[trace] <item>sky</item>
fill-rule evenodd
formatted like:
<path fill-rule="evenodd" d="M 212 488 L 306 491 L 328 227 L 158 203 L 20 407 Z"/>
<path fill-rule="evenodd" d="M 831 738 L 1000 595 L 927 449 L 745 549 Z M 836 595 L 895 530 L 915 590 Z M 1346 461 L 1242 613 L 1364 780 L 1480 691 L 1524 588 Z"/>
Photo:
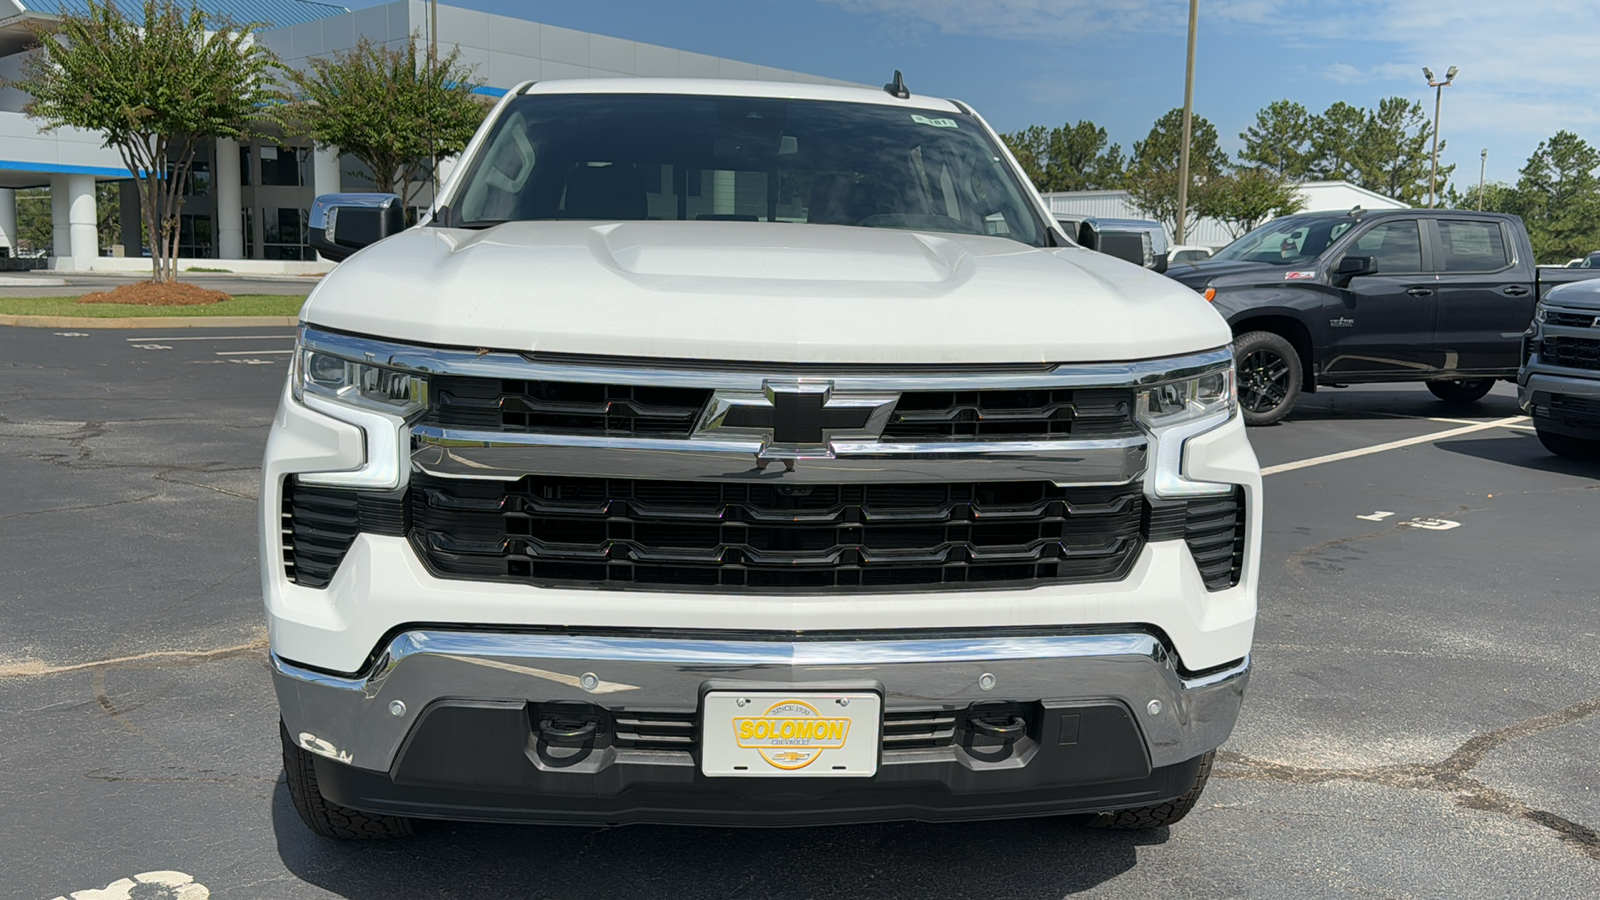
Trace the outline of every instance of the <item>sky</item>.
<path fill-rule="evenodd" d="M 1089 119 L 1104 127 L 1126 152 L 1164 111 L 1182 105 L 1188 4 L 1185 0 L 669 0 L 445 0 L 449 4 L 750 62 L 876 85 L 887 82 L 898 67 L 913 92 L 965 99 L 1000 131 Z M 1225 151 L 1236 152 L 1257 110 L 1277 99 L 1294 99 L 1317 113 L 1339 99 L 1365 108 L 1396 94 L 1421 101 L 1431 117 L 1435 98 L 1420 70 L 1427 65 L 1439 76 L 1453 64 L 1461 71 L 1443 94 L 1441 165 L 1458 164 L 1453 179 L 1462 190 L 1477 182 L 1481 150 L 1488 149 L 1487 179 L 1512 182 L 1540 141 L 1565 128 L 1600 146 L 1600 3 L 1595 0 L 1341 0 L 1313 4 L 1282 0 L 1200 0 L 1194 110 L 1217 126 Z M 367 0 L 344 0 L 352 8 L 375 5 Z"/>

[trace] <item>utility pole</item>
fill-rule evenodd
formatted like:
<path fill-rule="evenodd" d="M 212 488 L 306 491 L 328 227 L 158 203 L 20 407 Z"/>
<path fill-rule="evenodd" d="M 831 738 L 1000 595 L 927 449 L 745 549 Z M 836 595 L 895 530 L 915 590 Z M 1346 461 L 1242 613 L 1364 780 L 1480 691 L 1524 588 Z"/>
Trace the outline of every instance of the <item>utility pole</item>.
<path fill-rule="evenodd" d="M 429 17 L 428 83 L 431 90 L 437 66 L 438 54 L 437 21 L 438 0 L 430 0 Z M 429 124 L 430 175 L 432 196 L 431 208 L 437 210 L 440 185 L 438 175 L 439 161 L 436 150 L 433 118 L 430 113 Z"/>
<path fill-rule="evenodd" d="M 1488 151 L 1485 147 L 1481 152 L 1480 179 L 1477 210 L 1482 212 L 1484 201 L 1485 178 L 1486 166 Z"/>
<path fill-rule="evenodd" d="M 1199 0 L 1190 0 L 1187 58 L 1180 156 L 1177 207 L 1175 219 L 1174 239 L 1177 244 L 1184 244 L 1186 240 L 1186 220 L 1189 186 L 1191 132 L 1192 128 L 1193 90 Z"/>
<path fill-rule="evenodd" d="M 1442 82 L 1435 81 L 1433 74 L 1428 67 L 1422 67 L 1429 86 L 1436 88 L 1436 106 L 1433 127 L 1429 203 L 1427 208 L 1435 208 L 1437 196 L 1438 148 L 1439 122 L 1443 88 L 1451 84 L 1458 71 L 1458 67 L 1452 66 L 1446 71 L 1446 79 Z"/>

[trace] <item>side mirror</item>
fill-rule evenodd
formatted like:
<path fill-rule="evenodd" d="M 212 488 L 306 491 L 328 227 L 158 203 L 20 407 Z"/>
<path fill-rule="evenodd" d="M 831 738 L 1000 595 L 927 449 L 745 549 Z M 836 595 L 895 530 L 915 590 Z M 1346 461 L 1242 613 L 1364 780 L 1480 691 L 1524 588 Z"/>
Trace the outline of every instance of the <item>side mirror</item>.
<path fill-rule="evenodd" d="M 1101 248 L 1100 241 L 1100 235 L 1093 221 L 1083 221 L 1078 228 L 1077 239 L 1079 244 L 1086 249 L 1099 252 Z"/>
<path fill-rule="evenodd" d="M 372 193 L 336 193 L 318 196 L 314 200 L 309 218 L 310 244 L 320 255 L 335 261 L 341 261 L 359 250 L 405 229 L 405 214 L 400 198 L 394 194 Z"/>
<path fill-rule="evenodd" d="M 1353 277 L 1376 274 L 1378 270 L 1373 256 L 1345 256 L 1339 262 L 1334 271 L 1335 280 L 1342 284 L 1347 284 Z"/>

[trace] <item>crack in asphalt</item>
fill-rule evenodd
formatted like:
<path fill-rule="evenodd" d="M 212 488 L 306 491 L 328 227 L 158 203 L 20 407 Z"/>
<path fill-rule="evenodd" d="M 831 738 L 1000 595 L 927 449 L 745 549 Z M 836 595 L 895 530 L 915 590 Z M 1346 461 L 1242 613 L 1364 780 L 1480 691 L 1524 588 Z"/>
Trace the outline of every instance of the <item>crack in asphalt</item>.
<path fill-rule="evenodd" d="M 0 521 L 50 514 L 93 510 L 104 509 L 124 505 L 143 502 L 161 496 L 161 492 L 155 492 L 137 497 L 107 502 L 75 506 L 57 507 L 0 515 Z"/>
<path fill-rule="evenodd" d="M 1220 778 L 1310 786 L 1338 780 L 1359 782 L 1392 788 L 1445 793 L 1463 807 L 1527 820 L 1553 831 L 1560 840 L 1592 859 L 1600 860 L 1600 832 L 1548 811 L 1535 809 L 1507 793 L 1490 786 L 1469 774 L 1495 749 L 1510 742 L 1574 723 L 1600 712 L 1600 695 L 1469 739 L 1443 760 L 1431 763 L 1407 763 L 1358 768 L 1308 767 L 1262 760 L 1225 750 L 1218 751 L 1216 773 Z"/>
<path fill-rule="evenodd" d="M 0 664 L 0 678 L 33 678 L 79 671 L 102 671 L 115 668 L 154 668 L 195 665 L 215 660 L 253 654 L 268 647 L 267 637 L 263 636 L 249 642 L 228 647 L 196 651 L 174 650 L 156 651 L 73 664 L 52 666 L 36 659 Z"/>

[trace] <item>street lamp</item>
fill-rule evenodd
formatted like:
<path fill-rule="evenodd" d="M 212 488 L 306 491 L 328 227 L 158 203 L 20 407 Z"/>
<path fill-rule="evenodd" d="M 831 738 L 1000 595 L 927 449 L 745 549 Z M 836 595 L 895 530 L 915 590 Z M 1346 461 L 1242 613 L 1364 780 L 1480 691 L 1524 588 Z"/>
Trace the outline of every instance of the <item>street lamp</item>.
<path fill-rule="evenodd" d="M 1174 237 L 1177 244 L 1184 244 L 1187 239 L 1186 223 L 1189 187 L 1194 74 L 1198 12 L 1198 0 L 1189 0 L 1189 24 L 1184 101 L 1182 121 L 1177 208 L 1174 223 Z"/>
<path fill-rule="evenodd" d="M 1485 182 L 1486 163 L 1488 151 L 1485 147 L 1481 152 L 1480 181 L 1478 199 L 1478 212 L 1483 210 Z"/>
<path fill-rule="evenodd" d="M 1451 84 L 1458 71 L 1458 67 L 1452 66 L 1445 72 L 1445 81 L 1437 82 L 1430 68 L 1422 67 L 1429 86 L 1436 88 L 1436 106 L 1433 126 L 1432 155 L 1430 182 L 1429 209 L 1436 206 L 1437 191 L 1438 143 L 1440 108 L 1442 100 L 1442 89 Z"/>

